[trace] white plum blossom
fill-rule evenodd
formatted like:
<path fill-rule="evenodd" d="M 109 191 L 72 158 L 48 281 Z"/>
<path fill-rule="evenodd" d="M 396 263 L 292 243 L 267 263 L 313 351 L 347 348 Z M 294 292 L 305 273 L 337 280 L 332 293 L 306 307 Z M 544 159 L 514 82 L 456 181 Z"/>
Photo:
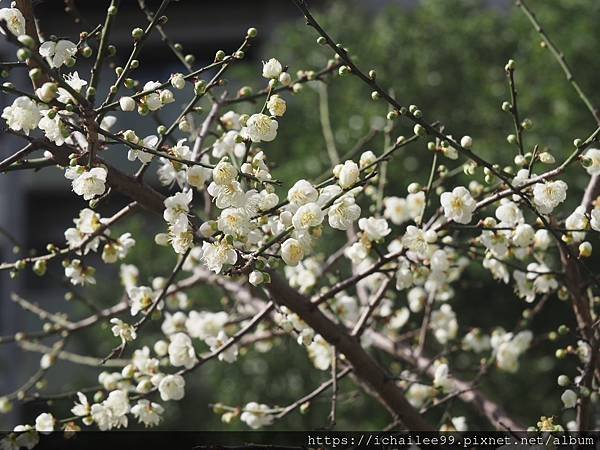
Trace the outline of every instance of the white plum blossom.
<path fill-rule="evenodd" d="M 456 337 L 458 330 L 458 324 L 456 319 L 456 315 L 449 304 L 442 304 L 439 309 L 432 312 L 430 321 L 431 327 L 434 331 L 434 335 L 440 344 L 445 344 Z"/>
<path fill-rule="evenodd" d="M 0 21 L 5 21 L 8 29 L 11 33 L 17 37 L 26 33 L 26 24 L 25 19 L 23 15 L 19 9 L 15 8 L 0 8 Z"/>
<path fill-rule="evenodd" d="M 73 171 L 66 170 L 65 177 L 72 179 L 72 189 L 76 194 L 82 196 L 86 200 L 90 200 L 97 196 L 104 194 L 106 189 L 105 185 L 107 178 L 107 170 L 103 167 L 95 167 L 89 170 L 84 170 L 78 171 L 75 167 Z"/>
<path fill-rule="evenodd" d="M 517 371 L 519 366 L 518 359 L 520 355 L 528 349 L 534 335 L 528 330 L 521 331 L 516 336 L 501 329 L 497 329 L 492 334 L 491 345 L 495 352 L 496 358 L 496 363 L 499 369 L 513 373 Z"/>
<path fill-rule="evenodd" d="M 190 210 L 189 206 L 193 198 L 193 192 L 189 190 L 186 192 L 178 192 L 172 196 L 164 200 L 165 209 L 163 215 L 164 220 L 170 224 L 178 230 L 187 230 L 189 222 L 188 214 Z"/>
<path fill-rule="evenodd" d="M 119 99 L 119 104 L 122 111 L 127 112 L 134 111 L 136 107 L 136 103 L 134 99 L 128 96 L 124 96 Z"/>
<path fill-rule="evenodd" d="M 333 349 L 325 339 L 319 335 L 314 336 L 312 341 L 307 348 L 309 356 L 315 367 L 320 370 L 327 370 L 330 366 L 332 358 L 333 353 Z"/>
<path fill-rule="evenodd" d="M 568 230 L 580 230 L 578 231 L 572 231 L 568 232 L 569 236 L 573 239 L 573 242 L 580 242 L 584 240 L 586 235 L 585 230 L 588 229 L 589 221 L 584 206 L 578 206 L 565 220 L 565 228 Z"/>
<path fill-rule="evenodd" d="M 246 404 L 240 417 L 241 421 L 247 424 L 250 428 L 255 429 L 270 425 L 274 421 L 274 416 L 270 412 L 268 405 L 251 402 Z"/>
<path fill-rule="evenodd" d="M 23 131 L 27 136 L 30 132 L 30 131 L 36 128 L 41 118 L 40 109 L 37 103 L 33 100 L 26 96 L 16 97 L 11 106 L 8 106 L 3 109 L 2 118 L 5 119 L 10 129 L 17 131 Z"/>
<path fill-rule="evenodd" d="M 217 222 L 218 229 L 224 233 L 227 234 L 240 237 L 246 236 L 250 230 L 250 218 L 247 212 L 244 208 L 228 208 L 222 211 Z"/>
<path fill-rule="evenodd" d="M 473 213 L 476 207 L 476 203 L 471 194 L 467 189 L 462 186 L 458 186 L 453 189 L 452 192 L 445 192 L 441 194 L 440 199 L 441 204 L 444 210 L 444 214 L 447 219 L 462 224 L 467 224 L 471 222 Z"/>
<path fill-rule="evenodd" d="M 289 266 L 295 266 L 303 259 L 304 255 L 304 250 L 301 244 L 294 238 L 290 238 L 284 241 L 281 247 L 281 255 L 284 262 Z"/>
<path fill-rule="evenodd" d="M 420 191 L 416 193 L 410 193 L 406 198 L 406 202 L 410 215 L 413 220 L 420 220 L 424 210 L 425 206 L 425 201 L 426 197 L 424 191 Z"/>
<path fill-rule="evenodd" d="M 59 146 L 63 145 L 63 144 L 70 133 L 69 133 L 59 115 L 55 115 L 52 119 L 47 112 L 42 116 L 39 122 L 38 126 L 44 133 L 47 138 L 54 143 Z"/>
<path fill-rule="evenodd" d="M 58 68 L 65 64 L 69 64 L 73 59 L 77 52 L 77 45 L 69 40 L 58 40 L 57 42 L 51 41 L 46 41 L 39 46 L 39 54 L 47 59 L 51 67 Z"/>
<path fill-rule="evenodd" d="M 442 391 L 442 393 L 448 394 L 453 390 L 454 386 L 454 382 L 449 376 L 449 369 L 447 364 L 439 364 L 436 368 L 433 381 L 434 386 Z"/>
<path fill-rule="evenodd" d="M 131 413 L 137 418 L 139 422 L 144 424 L 145 427 L 150 427 L 158 425 L 160 422 L 164 409 L 160 404 L 150 401 L 146 399 L 140 399 L 131 409 Z"/>
<path fill-rule="evenodd" d="M 334 168 L 334 173 L 338 179 L 338 183 L 342 189 L 347 189 L 354 185 L 358 180 L 360 172 L 358 166 L 353 160 L 348 160 L 343 163 L 339 165 Z"/>
<path fill-rule="evenodd" d="M 228 317 L 227 313 L 223 311 L 215 313 L 206 311 L 200 313 L 196 311 L 191 311 L 185 323 L 186 330 L 191 337 L 198 338 L 204 340 L 210 337 L 216 337 L 228 321 Z"/>
<path fill-rule="evenodd" d="M 141 147 L 133 147 L 129 148 L 127 157 L 129 161 L 134 161 L 137 159 L 144 164 L 147 164 L 153 159 L 154 155 L 144 150 L 144 148 L 152 150 L 156 150 L 156 147 L 159 141 L 158 137 L 154 135 L 146 136 L 138 145 Z"/>
<path fill-rule="evenodd" d="M 157 295 L 150 287 L 144 286 L 134 286 L 127 290 L 127 292 L 130 302 L 130 307 L 131 315 L 133 316 L 137 315 L 140 311 L 144 312 L 145 311 L 152 306 L 157 296 Z"/>
<path fill-rule="evenodd" d="M 402 223 L 406 222 L 412 218 L 405 198 L 396 197 L 392 196 L 393 197 L 386 197 L 384 200 L 384 217 L 390 220 L 393 224 L 397 225 L 401 225 Z"/>
<path fill-rule="evenodd" d="M 429 243 L 426 234 L 426 232 L 422 229 L 412 225 L 409 225 L 406 230 L 404 235 L 401 241 L 403 246 L 407 247 L 410 251 L 422 258 L 426 257 L 427 253 L 429 249 Z"/>
<path fill-rule="evenodd" d="M 274 119 L 262 113 L 254 114 L 246 121 L 246 126 L 242 128 L 241 133 L 242 137 L 256 143 L 261 142 L 269 142 L 274 140 L 277 136 L 278 122 Z"/>
<path fill-rule="evenodd" d="M 554 208 L 564 201 L 566 198 L 566 193 L 568 186 L 563 180 L 556 180 L 554 181 L 547 181 L 543 183 L 538 183 L 534 185 L 533 192 L 534 197 L 533 199 L 536 206 L 542 214 L 548 214 L 552 212 Z"/>
<path fill-rule="evenodd" d="M 204 242 L 202 248 L 203 254 L 202 259 L 208 268 L 210 270 L 216 273 L 220 273 L 225 264 L 232 265 L 236 263 L 237 259 L 237 253 L 233 247 L 224 239 L 220 241 L 213 243 Z"/>
<path fill-rule="evenodd" d="M 71 284 L 75 285 L 96 284 L 96 281 L 94 277 L 95 271 L 94 267 L 88 266 L 84 266 L 79 259 L 74 259 L 68 263 L 65 267 L 65 276 L 70 280 Z"/>
<path fill-rule="evenodd" d="M 87 81 L 79 77 L 79 75 L 77 71 L 69 74 L 64 75 L 64 79 L 67 84 L 74 90 L 79 93 L 80 93 L 83 87 L 87 85 Z M 71 93 L 64 88 L 59 87 L 57 101 L 65 104 L 70 103 L 77 103 L 76 99 L 72 95 Z"/>
<path fill-rule="evenodd" d="M 262 73 L 263 77 L 270 79 L 274 79 L 279 77 L 283 69 L 282 65 L 276 58 L 270 58 L 267 62 L 263 62 L 263 66 Z"/>
<path fill-rule="evenodd" d="M 287 198 L 290 203 L 291 204 L 298 207 L 304 205 L 308 203 L 316 202 L 320 193 L 316 190 L 311 183 L 303 179 L 302 180 L 297 181 L 294 185 L 288 192 Z"/>
<path fill-rule="evenodd" d="M 590 224 L 591 228 L 595 230 L 596 231 L 600 231 L 600 207 L 594 207 L 590 213 L 591 217 Z"/>
<path fill-rule="evenodd" d="M 324 213 L 321 208 L 317 203 L 307 203 L 298 208 L 292 219 L 292 223 L 295 229 L 300 230 L 306 230 L 312 227 L 319 226 L 323 221 L 324 217 Z"/>
<path fill-rule="evenodd" d="M 175 367 L 179 367 L 183 366 L 188 369 L 194 366 L 197 361 L 196 354 L 191 342 L 191 338 L 185 333 L 177 333 L 170 336 L 171 341 L 168 347 L 169 361 Z"/>
<path fill-rule="evenodd" d="M 284 115 L 287 107 L 286 103 L 284 99 L 278 95 L 272 95 L 269 99 L 267 103 L 267 108 L 272 116 L 280 117 Z"/>
<path fill-rule="evenodd" d="M 533 227 L 528 224 L 524 223 L 516 226 L 515 230 L 513 231 L 512 242 L 518 247 L 526 247 L 530 245 L 534 242 L 535 236 L 535 231 Z"/>
<path fill-rule="evenodd" d="M 375 241 L 377 242 L 382 240 L 392 232 L 386 220 L 382 218 L 368 217 L 370 218 L 361 218 L 358 223 L 359 227 L 370 241 Z"/>
<path fill-rule="evenodd" d="M 185 393 L 185 379 L 180 375 L 167 375 L 162 378 L 158 384 L 158 388 L 162 401 L 176 400 L 180 400 L 184 397 Z"/>
<path fill-rule="evenodd" d="M 228 346 L 225 350 L 221 350 L 224 345 L 228 343 L 230 339 L 222 329 L 216 336 L 211 336 L 206 339 L 206 343 L 209 345 L 212 352 L 219 351 L 218 359 L 231 364 L 237 360 L 239 351 L 237 344 L 233 344 Z"/>
<path fill-rule="evenodd" d="M 346 230 L 350 229 L 355 221 L 360 217 L 361 209 L 356 203 L 353 197 L 349 196 L 345 196 L 335 202 L 328 210 L 328 221 L 330 226 L 335 229 L 342 230 Z"/>
<path fill-rule="evenodd" d="M 194 165 L 196 166 L 189 167 L 186 172 L 186 178 L 187 182 L 190 186 L 194 187 L 199 190 L 204 189 L 205 183 L 209 180 L 211 173 L 210 169 L 208 169 L 199 165 Z"/>
<path fill-rule="evenodd" d="M 523 216 L 522 212 L 516 203 L 509 200 L 503 200 L 496 210 L 495 215 L 501 223 L 509 227 L 512 227 L 519 223 L 523 222 Z"/>
<path fill-rule="evenodd" d="M 566 409 L 575 408 L 577 403 L 577 395 L 573 390 L 569 389 L 566 389 L 561 396 L 561 400 L 563 404 Z"/>
<path fill-rule="evenodd" d="M 127 416 L 126 414 L 130 411 L 129 402 L 126 391 L 121 390 L 113 390 L 101 404 L 93 404 L 91 408 L 91 417 L 102 432 L 114 428 L 126 427 L 128 423 Z"/>
<path fill-rule="evenodd" d="M 55 419 L 51 414 L 47 413 L 43 413 L 36 417 L 35 423 L 35 427 L 36 431 L 44 434 L 48 434 L 54 430 Z"/>
<path fill-rule="evenodd" d="M 412 383 L 408 389 L 406 393 L 406 397 L 409 402 L 413 407 L 418 408 L 422 407 L 429 398 L 435 396 L 436 391 L 433 387 L 419 383 Z"/>
<path fill-rule="evenodd" d="M 135 340 L 137 336 L 135 327 L 131 325 L 126 323 L 120 319 L 116 318 L 111 318 L 110 323 L 114 324 L 111 328 L 112 333 L 115 337 L 119 337 L 123 343 Z"/>
<path fill-rule="evenodd" d="M 583 156 L 583 160 L 586 162 L 585 167 L 588 174 L 592 175 L 596 175 L 600 174 L 600 149 L 594 148 L 589 148 Z"/>

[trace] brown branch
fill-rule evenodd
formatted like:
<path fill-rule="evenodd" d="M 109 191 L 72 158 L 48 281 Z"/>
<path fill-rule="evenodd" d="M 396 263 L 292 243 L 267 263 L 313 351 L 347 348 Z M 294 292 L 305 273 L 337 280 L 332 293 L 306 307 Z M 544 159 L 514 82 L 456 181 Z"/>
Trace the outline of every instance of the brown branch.
<path fill-rule="evenodd" d="M 21 12 L 25 20 L 25 32 L 34 40 L 34 47 L 30 50 L 34 53 L 37 53 L 40 45 L 35 19 L 33 7 L 31 0 L 15 0 L 16 6 Z M 35 89 L 39 87 L 45 82 L 49 80 L 46 73 L 42 73 L 42 76 L 31 81 Z M 27 65 L 30 70 L 40 67 L 39 63 L 33 58 L 28 58 L 26 62 Z"/>
<path fill-rule="evenodd" d="M 462 391 L 459 398 L 465 402 L 472 405 L 481 415 L 485 417 L 494 425 L 497 430 L 504 430 L 507 428 L 512 431 L 522 431 L 527 428 L 508 415 L 502 407 L 487 397 L 480 391 L 474 388 L 469 382 L 453 377 L 452 379 L 457 390 Z M 379 349 L 384 351 L 419 370 L 423 370 L 432 379 L 435 374 L 435 368 L 431 360 L 423 356 L 419 356 L 415 357 L 410 346 L 406 344 L 399 344 L 376 332 L 368 334 L 374 346 Z"/>
<path fill-rule="evenodd" d="M 356 377 L 365 384 L 370 393 L 395 417 L 397 417 L 411 430 L 419 431 L 432 430 L 432 426 L 424 420 L 418 412 L 406 399 L 402 391 L 388 375 L 362 347 L 359 342 L 354 338 L 341 326 L 333 322 L 329 319 L 305 297 L 292 288 L 278 274 L 271 272 L 271 283 L 265 286 L 268 291 L 278 303 L 285 306 L 298 315 L 330 344 L 338 350 L 352 366 Z"/>

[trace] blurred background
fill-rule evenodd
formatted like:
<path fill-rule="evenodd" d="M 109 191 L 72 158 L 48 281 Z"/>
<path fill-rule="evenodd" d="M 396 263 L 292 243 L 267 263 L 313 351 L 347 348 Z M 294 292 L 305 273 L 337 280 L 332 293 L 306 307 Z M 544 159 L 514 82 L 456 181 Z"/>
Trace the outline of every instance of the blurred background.
<path fill-rule="evenodd" d="M 559 162 L 570 153 L 574 137 L 586 138 L 594 129 L 594 122 L 522 13 L 508 0 L 314 0 L 309 2 L 325 29 L 352 51 L 361 67 L 376 69 L 381 85 L 389 87 L 402 104 L 418 104 L 428 121 L 441 120 L 450 134 L 473 136 L 479 154 L 502 165 L 510 164 L 515 154 L 505 137 L 513 130 L 511 117 L 499 108 L 510 97 L 503 68 L 508 58 L 516 59 L 520 116 L 530 118 L 535 125 L 525 138 L 529 151 L 536 143 L 552 152 Z M 280 0 L 230 0 L 226 2 L 181 0 L 169 6 L 165 28 L 170 38 L 196 57 L 195 68 L 211 62 L 218 48 L 230 52 L 238 47 L 249 26 L 257 27 L 260 33 L 245 62 L 228 71 L 228 92 L 232 93 L 245 84 L 261 90 L 261 60 L 277 57 L 293 74 L 300 69 L 318 70 L 326 66 L 331 52 L 316 44 L 314 31 L 306 27 L 291 2 Z M 240 406 L 251 400 L 278 406 L 291 403 L 327 379 L 328 373 L 315 370 L 293 338 L 284 338 L 265 356 L 252 349 L 235 364 L 208 363 L 188 379 L 186 402 L 167 404 L 164 426 L 175 429 L 242 429 L 243 424 L 224 425 L 206 404 L 217 402 Z M 60 170 L 50 169 L 36 173 L 16 172 L 0 176 L 0 246 L 3 261 L 11 261 L 33 249 L 43 253 L 47 243 L 64 244 L 63 233 L 85 203 L 70 192 L 70 186 Z M 529 0 L 529 4 L 571 64 L 580 83 L 595 104 L 600 104 L 598 87 L 600 68 L 600 3 L 595 0 Z M 280 180 L 314 179 L 329 166 L 319 115 L 324 93 L 317 83 L 311 83 L 298 95 L 285 94 L 289 110 L 280 123 L 278 140 L 268 145 L 270 159 L 278 165 L 274 175 Z M 513 374 L 493 372 L 481 388 L 525 424 L 535 423 L 541 410 L 550 415 L 561 410 L 555 379 L 570 363 L 558 363 L 553 355 L 556 345 L 542 339 L 522 358 L 520 372 Z M 328 83 L 327 94 L 335 144 L 342 155 L 367 136 L 363 148 L 381 152 L 387 107 L 383 102 L 372 102 L 367 88 L 351 76 Z M 59 260 L 49 266 L 49 276 L 39 279 L 28 271 L 11 280 L 6 272 L 0 274 L 0 335 L 39 329 L 40 323 L 8 300 L 12 291 L 51 310 L 68 310 L 77 318 L 90 313 L 83 301 L 72 300 L 66 307 L 65 293 L 81 294 L 65 285 Z M 518 322 L 526 306 L 507 286 L 495 284 L 487 273 L 473 265 L 456 288 L 459 293 L 452 303 L 462 331 L 477 326 L 489 332 L 495 324 L 510 329 Z M 101 24 L 108 1 L 74 1 L 80 23 L 64 11 L 64 1 L 48 0 L 36 4 L 41 29 L 46 36 L 55 35 L 76 41 L 78 33 Z M 138 243 L 126 261 L 140 267 L 140 282 L 169 273 L 174 263 L 173 253 L 153 245 L 152 238 L 164 224 L 139 216 L 122 225 L 113 233 L 132 231 Z M 377 429 L 391 421 L 385 412 L 347 379 L 341 384 L 338 429 Z M 386 194 L 404 196 L 409 182 L 427 180 L 431 156 L 422 142 L 408 146 L 389 166 Z M 142 82 L 167 79 L 171 73 L 185 71 L 156 33 L 145 44 L 135 76 Z M 0 396 L 21 385 L 39 367 L 39 354 L 21 352 L 14 344 L 0 347 Z M 131 47 L 130 29 L 147 24 L 135 1 L 123 1 L 110 41 L 119 49 L 112 65 L 124 64 Z M 51 373 L 45 392 L 52 393 L 96 384 L 98 370 L 62 362 Z M 99 271 L 97 286 L 84 290 L 87 300 L 101 307 L 117 303 L 123 291 L 118 282 L 118 266 Z M 107 328 L 97 327 L 69 343 L 69 350 L 103 357 L 116 343 Z M 281 429 L 319 428 L 326 424 L 330 398 L 326 395 L 314 403 L 308 415 L 293 413 L 275 426 Z M 569 305 L 552 296 L 543 314 L 530 324 L 536 335 L 544 336 L 563 322 L 572 325 Z M 190 293 L 194 308 L 225 309 L 231 301 L 217 292 L 199 289 Z M 44 410 L 45 404 L 32 403 L 0 418 L 0 429 L 28 421 Z M 118 129 L 134 128 L 141 137 L 154 132 L 150 120 L 136 121 L 136 114 L 126 114 L 118 121 Z M 576 205 L 588 178 L 575 169 L 569 179 L 570 206 Z M 125 149 L 113 147 L 102 156 L 132 174 L 136 165 L 127 161 Z M 489 427 L 458 401 L 452 404 L 452 415 L 465 415 L 471 429 Z M 0 159 L 9 155 L 23 143 L 5 134 L 0 136 Z M 114 197 L 100 209 L 106 217 L 123 205 L 126 199 Z M 180 112 L 180 102 L 160 112 L 161 120 L 168 123 Z M 116 76 L 108 67 L 101 77 L 100 99 Z M 28 80 L 23 71 L 13 70 L 9 80 L 25 88 Z M 393 135 L 412 135 L 412 125 L 400 120 Z M 14 61 L 14 50 L 0 43 L 2 61 Z M 87 78 L 89 62 L 77 66 L 81 77 Z M 72 404 L 68 402 L 54 406 L 66 413 Z M 144 332 L 160 333 L 158 321 Z M 154 342 L 151 334 L 141 338 L 139 344 Z M 160 1 L 147 1 L 148 8 L 155 11 Z M 240 105 L 237 111 L 251 111 L 255 105 Z M 461 161 L 443 161 L 450 168 L 458 167 Z M 2 95 L 0 108 L 13 100 Z M 401 294 L 396 300 L 400 305 L 406 301 Z"/>

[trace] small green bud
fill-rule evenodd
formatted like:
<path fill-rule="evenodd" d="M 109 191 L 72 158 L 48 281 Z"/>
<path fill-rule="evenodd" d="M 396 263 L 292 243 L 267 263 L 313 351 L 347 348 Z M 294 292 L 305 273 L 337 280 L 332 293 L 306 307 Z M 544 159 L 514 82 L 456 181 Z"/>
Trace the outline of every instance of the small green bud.
<path fill-rule="evenodd" d="M 140 61 L 136 59 L 134 60 L 132 60 L 130 66 L 133 69 L 137 69 L 139 67 L 140 63 Z"/>
<path fill-rule="evenodd" d="M 558 359 L 565 359 L 567 356 L 567 351 L 564 349 L 557 349 L 555 353 L 555 357 Z"/>
<path fill-rule="evenodd" d="M 29 75 L 31 79 L 31 80 L 36 81 L 40 79 L 41 79 L 42 73 L 42 71 L 38 68 L 34 68 L 29 71 Z"/>
<path fill-rule="evenodd" d="M 217 62 L 222 61 L 225 57 L 226 55 L 224 51 L 222 50 L 218 50 L 215 55 L 215 61 Z"/>
<path fill-rule="evenodd" d="M 325 45 L 327 42 L 326 38 L 322 36 L 319 36 L 317 39 L 317 44 L 320 45 Z"/>
<path fill-rule="evenodd" d="M 387 117 L 388 120 L 394 120 L 398 118 L 398 112 L 395 110 L 393 110 L 388 112 Z"/>
<path fill-rule="evenodd" d="M 140 40 L 144 35 L 144 31 L 143 29 L 138 27 L 133 29 L 131 34 L 134 40 Z"/>
<path fill-rule="evenodd" d="M 533 122 L 529 119 L 527 118 L 522 121 L 521 125 L 523 129 L 528 130 L 532 129 L 533 125 Z"/>
<path fill-rule="evenodd" d="M 516 68 L 516 64 L 514 60 L 510 59 L 506 65 L 505 64 L 505 69 L 506 71 L 513 70 Z"/>
<path fill-rule="evenodd" d="M 583 140 L 578 138 L 573 141 L 574 146 L 577 148 L 581 147 L 583 144 Z"/>
<path fill-rule="evenodd" d="M 118 8 L 116 6 L 112 5 L 108 8 L 107 13 L 110 16 L 115 16 L 117 14 L 118 10 Z"/>
<path fill-rule="evenodd" d="M 133 89 L 135 86 L 135 80 L 131 78 L 126 78 L 124 82 L 125 87 L 129 89 Z"/>
<path fill-rule="evenodd" d="M 87 58 L 91 57 L 93 53 L 93 49 L 90 46 L 86 46 L 81 49 L 81 53 L 83 57 Z"/>
<path fill-rule="evenodd" d="M 18 41 L 25 47 L 29 49 L 33 49 L 35 45 L 35 42 L 31 36 L 24 34 L 17 37 Z"/>
<path fill-rule="evenodd" d="M 513 134 L 509 134 L 507 137 L 507 142 L 512 145 L 517 144 L 517 136 Z"/>
<path fill-rule="evenodd" d="M 378 91 L 372 91 L 371 96 L 372 100 L 376 101 L 380 99 L 380 95 Z"/>
<path fill-rule="evenodd" d="M 184 58 L 185 62 L 190 65 L 194 63 L 195 61 L 195 56 L 192 54 L 186 54 Z"/>
<path fill-rule="evenodd" d="M 419 124 L 416 124 L 413 129 L 415 135 L 419 136 L 423 136 L 427 134 L 427 133 L 424 127 Z"/>
<path fill-rule="evenodd" d="M 19 61 L 24 61 L 31 57 L 31 51 L 28 49 L 24 48 L 20 48 L 17 52 L 17 54 L 16 54 Z"/>
<path fill-rule="evenodd" d="M 504 101 L 501 107 L 502 111 L 506 112 L 510 112 L 512 108 L 512 106 L 508 101 Z"/>
<path fill-rule="evenodd" d="M 167 130 L 167 127 L 165 125 L 161 125 L 157 127 L 157 132 L 159 135 L 163 135 L 166 134 Z"/>
<path fill-rule="evenodd" d="M 559 334 L 564 336 L 564 335 L 568 334 L 570 330 L 568 326 L 564 324 L 561 324 L 558 328 L 558 330 L 557 330 Z"/>
<path fill-rule="evenodd" d="M 194 86 L 194 90 L 196 94 L 196 95 L 200 95 L 204 94 L 206 90 L 207 84 L 205 80 L 198 80 L 195 84 Z"/>
<path fill-rule="evenodd" d="M 33 267 L 33 271 L 36 275 L 41 276 L 43 276 L 46 272 L 47 268 L 47 264 L 45 260 L 38 260 L 34 263 Z"/>
<path fill-rule="evenodd" d="M 116 46 L 111 44 L 112 45 L 108 45 L 107 50 L 107 55 L 110 57 L 115 56 L 117 51 Z"/>
<path fill-rule="evenodd" d="M 254 38 L 257 36 L 258 32 L 258 31 L 256 28 L 252 27 L 247 30 L 247 37 L 250 38 Z"/>
<path fill-rule="evenodd" d="M 564 387 L 568 386 L 571 382 L 570 378 L 566 375 L 562 374 L 557 378 L 557 384 L 562 387 Z"/>
<path fill-rule="evenodd" d="M 339 67 L 338 72 L 340 76 L 344 76 L 350 73 L 351 71 L 349 67 L 345 65 Z"/>
<path fill-rule="evenodd" d="M 376 78 L 376 71 L 374 70 L 370 70 L 368 74 L 368 75 L 371 80 L 375 80 Z"/>

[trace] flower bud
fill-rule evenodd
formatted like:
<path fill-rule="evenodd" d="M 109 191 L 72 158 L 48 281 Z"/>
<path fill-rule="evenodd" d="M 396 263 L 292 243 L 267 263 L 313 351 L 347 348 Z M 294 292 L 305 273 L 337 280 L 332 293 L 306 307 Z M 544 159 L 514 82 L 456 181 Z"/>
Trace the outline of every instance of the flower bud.
<path fill-rule="evenodd" d="M 472 138 L 469 136 L 463 136 L 460 142 L 461 146 L 467 149 L 471 149 L 473 142 Z"/>
<path fill-rule="evenodd" d="M 143 29 L 138 27 L 133 29 L 131 34 L 134 39 L 137 40 L 141 39 L 144 35 L 144 31 Z"/>
<path fill-rule="evenodd" d="M 45 260 L 37 260 L 34 264 L 33 266 L 33 270 L 35 274 L 39 276 L 43 276 L 46 272 L 47 268 L 47 264 Z"/>
<path fill-rule="evenodd" d="M 426 135 L 426 131 L 424 127 L 419 124 L 416 124 L 413 129 L 415 135 L 419 136 L 423 136 Z"/>
<path fill-rule="evenodd" d="M 121 110 L 127 112 L 134 111 L 136 107 L 136 103 L 134 99 L 133 98 L 128 96 L 124 96 L 119 99 L 119 103 Z"/>
<path fill-rule="evenodd" d="M 583 241 L 579 246 L 579 257 L 582 258 L 586 258 L 591 256 L 592 254 L 592 244 L 588 241 Z"/>
<path fill-rule="evenodd" d="M 49 82 L 45 82 L 40 88 L 36 89 L 36 94 L 39 99 L 44 102 L 50 102 L 56 98 L 58 88 L 56 83 Z"/>
<path fill-rule="evenodd" d="M 288 86 L 291 84 L 292 78 L 291 80 L 291 75 L 287 72 L 282 72 L 279 77 L 279 81 L 282 85 L 287 86 Z"/>

